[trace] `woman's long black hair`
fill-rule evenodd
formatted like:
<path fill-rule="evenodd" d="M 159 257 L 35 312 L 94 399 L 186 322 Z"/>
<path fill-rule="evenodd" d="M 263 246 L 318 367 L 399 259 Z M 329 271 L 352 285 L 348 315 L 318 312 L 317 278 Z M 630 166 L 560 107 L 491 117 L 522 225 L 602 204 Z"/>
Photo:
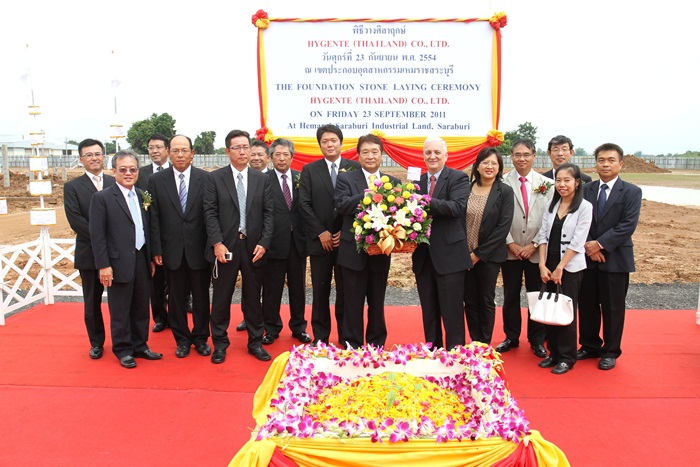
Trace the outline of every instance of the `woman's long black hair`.
<path fill-rule="evenodd" d="M 581 172 L 579 167 L 572 163 L 563 163 L 556 170 L 557 175 L 561 170 L 569 171 L 578 183 L 574 196 L 569 209 L 569 213 L 576 212 L 580 206 L 583 199 L 583 186 L 584 184 L 581 179 Z M 549 207 L 549 213 L 553 212 L 555 206 L 561 198 L 561 194 L 555 189 L 552 200 Z"/>

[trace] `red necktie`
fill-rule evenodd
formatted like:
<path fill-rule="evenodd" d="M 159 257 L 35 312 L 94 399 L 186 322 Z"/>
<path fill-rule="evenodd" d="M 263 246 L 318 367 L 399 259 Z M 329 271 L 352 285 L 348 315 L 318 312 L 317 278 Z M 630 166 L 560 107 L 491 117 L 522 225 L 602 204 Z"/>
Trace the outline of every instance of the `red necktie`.
<path fill-rule="evenodd" d="M 520 187 L 523 200 L 526 219 L 526 221 L 529 213 L 529 205 L 528 192 L 525 181 L 526 182 L 527 181 L 526 177 L 524 177 L 520 176 L 519 179 L 521 183 L 521 187 Z"/>
<path fill-rule="evenodd" d="M 436 177 L 433 175 L 431 175 L 430 178 L 430 186 L 429 195 L 432 199 L 434 191 L 436 183 Z"/>

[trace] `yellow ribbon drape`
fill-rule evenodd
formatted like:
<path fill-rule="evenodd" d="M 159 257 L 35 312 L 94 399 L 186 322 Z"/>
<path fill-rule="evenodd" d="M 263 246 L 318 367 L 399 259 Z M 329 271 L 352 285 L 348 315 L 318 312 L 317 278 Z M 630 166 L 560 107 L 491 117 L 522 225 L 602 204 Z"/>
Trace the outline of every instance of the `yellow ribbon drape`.
<path fill-rule="evenodd" d="M 379 233 L 380 239 L 377 244 L 381 250 L 383 254 L 389 256 L 394 249 L 395 248 L 402 248 L 403 244 L 407 237 L 406 232 L 402 225 L 397 226 L 389 226 L 381 231 Z"/>

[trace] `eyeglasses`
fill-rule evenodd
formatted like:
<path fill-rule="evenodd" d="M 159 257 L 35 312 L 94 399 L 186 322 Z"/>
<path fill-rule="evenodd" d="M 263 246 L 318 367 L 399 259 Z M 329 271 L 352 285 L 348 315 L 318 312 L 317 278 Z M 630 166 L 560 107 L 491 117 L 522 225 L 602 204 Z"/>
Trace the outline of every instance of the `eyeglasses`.
<path fill-rule="evenodd" d="M 87 159 L 94 158 L 98 158 L 103 156 L 103 153 L 99 152 L 95 153 L 87 153 L 82 155 L 81 157 L 83 157 Z"/>
<path fill-rule="evenodd" d="M 532 154 L 534 153 L 515 153 L 512 155 L 513 159 L 526 159 L 534 155 Z"/>
<path fill-rule="evenodd" d="M 181 154 L 187 156 L 185 155 L 189 155 L 191 153 L 191 149 L 185 149 L 171 149 L 169 150 L 170 154 L 175 155 Z"/>
<path fill-rule="evenodd" d="M 248 145 L 237 145 L 239 146 L 235 146 L 228 148 L 232 151 L 237 152 L 242 150 L 244 151 L 248 151 L 250 150 L 250 146 Z"/>
<path fill-rule="evenodd" d="M 486 167 L 495 166 L 493 167 L 499 166 L 499 165 L 498 161 L 489 161 L 485 160 L 480 162 L 480 165 Z"/>
<path fill-rule="evenodd" d="M 155 145 L 153 146 L 148 146 L 147 148 L 149 151 L 154 150 L 161 150 L 165 148 L 165 146 L 163 145 Z"/>
<path fill-rule="evenodd" d="M 124 167 L 119 167 L 117 170 L 120 174 L 124 174 L 128 173 L 135 174 L 137 173 L 139 169 L 136 167 L 128 167 L 130 168 Z"/>

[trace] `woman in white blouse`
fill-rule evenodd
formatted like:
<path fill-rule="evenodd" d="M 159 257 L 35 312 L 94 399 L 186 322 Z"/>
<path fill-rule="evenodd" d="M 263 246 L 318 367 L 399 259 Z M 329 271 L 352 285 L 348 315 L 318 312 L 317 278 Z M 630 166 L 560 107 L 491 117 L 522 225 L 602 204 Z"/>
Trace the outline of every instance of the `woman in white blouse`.
<path fill-rule="evenodd" d="M 556 291 L 557 284 L 561 286 L 562 293 L 572 299 L 575 319 L 568 326 L 556 326 L 546 325 L 547 346 L 550 355 L 539 363 L 540 368 L 552 368 L 552 374 L 563 374 L 572 369 L 576 361 L 577 339 L 577 323 L 576 314 L 578 293 L 586 263 L 584 247 L 592 220 L 592 205 L 583 198 L 583 186 L 579 167 L 570 163 L 564 163 L 556 171 L 555 190 L 549 209 L 545 212 L 539 236 L 540 274 L 543 282 L 547 284 L 547 291 Z"/>

